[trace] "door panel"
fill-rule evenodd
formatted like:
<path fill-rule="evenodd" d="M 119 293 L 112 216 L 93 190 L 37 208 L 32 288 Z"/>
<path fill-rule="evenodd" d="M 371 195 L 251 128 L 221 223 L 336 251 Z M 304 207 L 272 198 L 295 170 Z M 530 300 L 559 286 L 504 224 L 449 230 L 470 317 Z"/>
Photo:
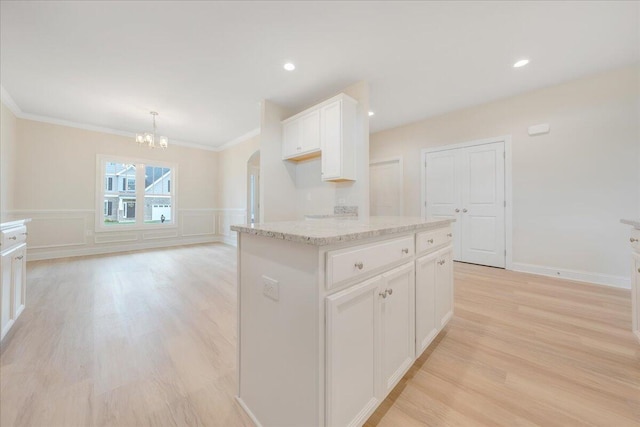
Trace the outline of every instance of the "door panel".
<path fill-rule="evenodd" d="M 436 272 L 435 303 L 436 319 L 436 327 L 440 330 L 444 327 L 453 314 L 453 280 L 451 264 L 453 262 L 452 257 L 452 248 L 447 248 L 437 253 Z"/>
<path fill-rule="evenodd" d="M 437 152 L 427 153 L 426 158 L 427 165 L 426 170 L 426 216 L 432 218 L 456 218 L 457 221 L 452 224 L 452 229 L 454 241 L 454 247 L 456 259 L 460 258 L 461 239 L 460 226 L 460 213 L 456 213 L 456 209 L 460 210 L 462 202 L 461 197 L 461 160 L 462 153 L 458 150 L 445 150 Z"/>
<path fill-rule="evenodd" d="M 321 161 L 321 166 L 323 179 L 328 179 L 340 177 L 341 173 L 341 152 L 342 148 L 341 121 L 341 103 L 339 101 L 321 108 L 321 148 L 322 152 Z"/>
<path fill-rule="evenodd" d="M 393 388 L 412 364 L 415 354 L 415 331 L 414 263 L 410 262 L 383 275 L 383 287 L 380 292 L 386 292 L 386 296 L 381 299 L 381 373 L 382 377 L 381 392 L 385 395 Z"/>
<path fill-rule="evenodd" d="M 301 143 L 303 152 L 320 149 L 320 110 L 312 112 L 308 115 L 301 118 Z"/>
<path fill-rule="evenodd" d="M 504 184 L 504 142 L 500 142 L 463 148 L 462 167 L 463 182 L 462 186 L 462 202 L 461 229 L 462 239 L 460 260 L 473 263 L 498 267 L 505 267 L 505 212 L 504 203 L 505 199 Z"/>
<path fill-rule="evenodd" d="M 361 425 L 378 403 L 377 376 L 379 313 L 379 291 L 382 282 L 381 275 L 326 298 L 327 322 L 326 338 L 327 346 L 327 400 L 326 415 L 327 425 L 336 426 Z"/>
<path fill-rule="evenodd" d="M 416 306 L 415 318 L 416 330 L 416 358 L 420 356 L 438 333 L 439 325 L 436 325 L 435 302 L 435 293 L 437 262 L 439 253 L 437 252 L 420 258 L 416 260 L 415 306 Z"/>

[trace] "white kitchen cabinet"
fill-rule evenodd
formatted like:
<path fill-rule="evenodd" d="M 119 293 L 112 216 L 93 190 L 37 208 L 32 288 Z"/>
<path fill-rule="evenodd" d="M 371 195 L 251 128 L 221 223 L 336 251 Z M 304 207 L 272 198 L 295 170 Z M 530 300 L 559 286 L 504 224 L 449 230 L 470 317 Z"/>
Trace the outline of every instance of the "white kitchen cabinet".
<path fill-rule="evenodd" d="M 632 289 L 633 331 L 639 341 L 640 339 L 640 252 L 633 255 L 632 270 Z"/>
<path fill-rule="evenodd" d="M 0 296 L 0 339 L 3 339 L 25 307 L 26 297 L 26 243 L 27 229 L 25 225 L 29 220 L 23 220 L 0 224 L 1 253 L 0 272 L 1 281 Z"/>
<path fill-rule="evenodd" d="M 453 314 L 453 272 L 452 268 L 453 256 L 453 250 L 451 246 L 437 252 L 435 291 L 435 303 L 436 325 L 439 330 L 445 326 Z"/>
<path fill-rule="evenodd" d="M 323 181 L 346 181 L 355 180 L 356 113 L 357 101 L 343 94 L 338 95 L 297 114 L 283 121 L 283 135 L 282 156 L 283 160 L 300 161 L 321 155 L 321 172 Z"/>
<path fill-rule="evenodd" d="M 381 336 L 380 343 L 381 366 L 380 370 L 382 399 L 388 394 L 398 382 L 413 363 L 415 355 L 415 321 L 414 312 L 415 308 L 414 287 L 414 263 L 411 262 L 392 270 L 382 275 L 383 287 L 379 292 L 381 308 L 380 325 Z"/>
<path fill-rule="evenodd" d="M 359 425 L 363 423 L 379 403 L 377 384 L 379 376 L 377 370 L 379 349 L 380 299 L 379 295 L 383 277 L 379 276 L 328 297 L 326 306 L 327 314 L 327 362 L 327 425 L 334 426 Z"/>
<path fill-rule="evenodd" d="M 239 231 L 238 249 L 239 375 L 238 401 L 259 426 L 362 426 L 410 368 L 417 358 L 416 343 L 426 346 L 451 317 L 453 300 L 451 249 L 451 219 L 421 220 L 398 217 L 394 218 L 372 218 L 359 223 L 344 222 L 330 235 L 322 222 L 256 224 L 252 227 L 232 226 L 233 231 Z M 420 241 L 420 260 L 416 259 L 416 241 Z M 420 334 L 432 335 L 426 343 Z M 276 296 L 269 289 L 278 288 Z"/>
<path fill-rule="evenodd" d="M 320 110 L 314 110 L 306 113 L 291 120 L 283 122 L 283 159 L 290 160 L 301 160 L 315 157 L 320 154 Z"/>
<path fill-rule="evenodd" d="M 322 155 L 322 181 L 344 181 L 355 180 L 355 142 L 356 102 L 350 98 L 344 96 L 323 107 L 321 111 L 321 145 Z"/>
<path fill-rule="evenodd" d="M 436 252 L 416 259 L 415 300 L 416 298 L 415 311 L 416 324 L 415 328 L 416 336 L 416 358 L 420 356 L 439 332 L 440 328 L 436 323 L 435 304 L 437 263 L 439 260 L 439 253 Z"/>

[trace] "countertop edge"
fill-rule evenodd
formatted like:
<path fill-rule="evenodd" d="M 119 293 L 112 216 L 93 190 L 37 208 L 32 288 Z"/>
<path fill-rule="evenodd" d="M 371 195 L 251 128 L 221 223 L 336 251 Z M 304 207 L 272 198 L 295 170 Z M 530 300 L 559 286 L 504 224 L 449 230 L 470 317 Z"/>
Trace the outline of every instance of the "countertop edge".
<path fill-rule="evenodd" d="M 623 225 L 624 224 L 632 226 L 637 229 L 640 229 L 640 220 L 621 219 L 620 221 Z"/>
<path fill-rule="evenodd" d="M 243 233 L 299 243 L 307 244 L 317 246 L 325 246 L 338 243 L 350 242 L 387 235 L 426 230 L 437 228 L 453 223 L 456 219 L 441 219 L 428 222 L 408 225 L 395 226 L 384 228 L 358 232 L 347 233 L 330 237 L 315 237 L 299 234 L 257 229 L 251 227 L 244 224 L 231 225 L 230 229 L 239 233 Z"/>

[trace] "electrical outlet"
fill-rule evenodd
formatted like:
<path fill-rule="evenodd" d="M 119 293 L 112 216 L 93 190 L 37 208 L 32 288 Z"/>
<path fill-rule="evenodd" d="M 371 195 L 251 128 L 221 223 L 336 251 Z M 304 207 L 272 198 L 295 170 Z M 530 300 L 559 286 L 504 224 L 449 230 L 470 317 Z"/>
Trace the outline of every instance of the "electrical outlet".
<path fill-rule="evenodd" d="M 264 295 L 271 299 L 275 301 L 279 301 L 279 282 L 274 279 L 270 278 L 266 276 L 262 276 L 263 282 L 263 291 Z"/>

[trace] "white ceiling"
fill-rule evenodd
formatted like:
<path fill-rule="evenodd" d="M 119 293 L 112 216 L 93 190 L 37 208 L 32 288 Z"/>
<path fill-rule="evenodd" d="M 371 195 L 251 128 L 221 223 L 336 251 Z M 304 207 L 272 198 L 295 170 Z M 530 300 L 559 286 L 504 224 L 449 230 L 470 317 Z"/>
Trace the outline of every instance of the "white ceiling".
<path fill-rule="evenodd" d="M 586 75 L 640 61 L 639 2 L 207 2 L 1 2 L 0 67 L 2 85 L 24 113 L 130 132 L 149 129 L 151 109 L 159 112 L 159 132 L 175 140 L 217 147 L 259 127 L 259 101 L 265 98 L 292 108 L 306 107 L 361 79 L 371 82 L 372 132 Z M 532 59 L 529 66 L 513 70 L 512 64 L 523 56 Z M 289 60 L 298 66 L 294 72 L 285 72 L 281 66 Z"/>

